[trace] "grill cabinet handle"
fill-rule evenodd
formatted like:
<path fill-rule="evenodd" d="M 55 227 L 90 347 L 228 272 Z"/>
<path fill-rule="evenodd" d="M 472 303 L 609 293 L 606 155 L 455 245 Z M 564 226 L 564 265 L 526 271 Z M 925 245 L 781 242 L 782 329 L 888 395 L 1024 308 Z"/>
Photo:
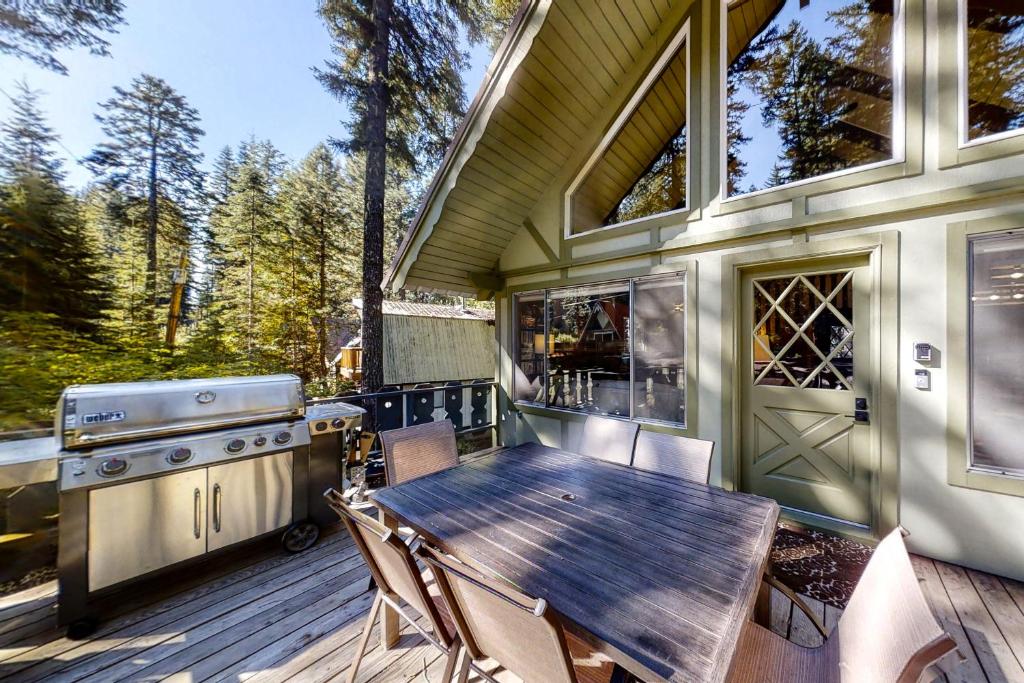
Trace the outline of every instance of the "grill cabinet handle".
<path fill-rule="evenodd" d="M 201 493 L 199 488 L 195 488 L 194 493 L 194 536 L 197 540 L 201 537 L 200 520 L 200 503 Z"/>
<path fill-rule="evenodd" d="M 214 529 L 218 534 L 221 530 L 221 507 L 222 491 L 219 484 L 215 484 L 213 490 L 214 502 Z"/>

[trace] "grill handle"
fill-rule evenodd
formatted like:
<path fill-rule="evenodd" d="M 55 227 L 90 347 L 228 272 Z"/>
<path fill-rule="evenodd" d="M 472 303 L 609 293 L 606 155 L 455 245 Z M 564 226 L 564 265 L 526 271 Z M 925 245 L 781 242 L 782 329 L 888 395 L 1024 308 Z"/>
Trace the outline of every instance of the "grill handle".
<path fill-rule="evenodd" d="M 218 533 L 221 531 L 221 508 L 222 490 L 220 484 L 215 484 L 213 489 L 214 521 L 214 531 Z"/>
<path fill-rule="evenodd" d="M 194 536 L 197 540 L 201 537 L 200 518 L 200 509 L 201 493 L 199 488 L 195 488 L 194 493 Z"/>

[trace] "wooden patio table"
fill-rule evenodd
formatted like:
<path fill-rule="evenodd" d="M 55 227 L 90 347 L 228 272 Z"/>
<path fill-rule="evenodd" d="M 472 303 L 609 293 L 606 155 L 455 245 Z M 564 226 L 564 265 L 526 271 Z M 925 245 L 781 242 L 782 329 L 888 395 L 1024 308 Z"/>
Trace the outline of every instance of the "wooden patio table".
<path fill-rule="evenodd" d="M 470 565 L 500 576 L 534 597 L 542 597 L 564 617 L 566 627 L 642 680 L 721 681 L 726 677 L 743 623 L 751 617 L 780 512 L 774 501 L 619 465 L 532 443 L 502 450 L 449 469 L 377 491 L 372 497 L 386 521 L 408 525 L 430 542 Z M 398 637 L 396 615 L 384 629 L 385 643 Z"/>

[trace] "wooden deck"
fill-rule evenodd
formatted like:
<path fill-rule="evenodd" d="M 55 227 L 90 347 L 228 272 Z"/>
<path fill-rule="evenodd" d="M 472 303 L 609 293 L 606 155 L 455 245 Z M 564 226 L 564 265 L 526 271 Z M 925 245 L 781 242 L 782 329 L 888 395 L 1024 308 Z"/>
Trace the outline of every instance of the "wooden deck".
<path fill-rule="evenodd" d="M 212 681 L 342 681 L 372 596 L 367 590 L 368 573 L 346 533 L 332 533 L 310 552 L 288 557 L 271 548 L 250 557 L 227 562 L 216 571 L 175 583 L 175 591 L 136 598 L 123 604 L 123 613 L 105 622 L 90 641 L 65 640 L 54 624 L 55 583 L 51 583 L 0 599 L 0 679 L 15 681 L 139 680 Z M 950 681 L 1024 681 L 1024 584 L 917 557 L 914 564 L 935 610 L 957 640 L 967 662 L 942 674 Z M 360 674 L 361 681 L 428 681 L 438 683 L 443 665 L 436 652 L 406 626 L 399 647 L 387 652 L 375 647 L 365 658 Z M 773 614 L 774 628 L 800 644 L 815 645 L 816 635 L 806 618 L 780 600 Z M 815 607 L 831 627 L 838 619 L 839 610 L 816 603 Z"/>

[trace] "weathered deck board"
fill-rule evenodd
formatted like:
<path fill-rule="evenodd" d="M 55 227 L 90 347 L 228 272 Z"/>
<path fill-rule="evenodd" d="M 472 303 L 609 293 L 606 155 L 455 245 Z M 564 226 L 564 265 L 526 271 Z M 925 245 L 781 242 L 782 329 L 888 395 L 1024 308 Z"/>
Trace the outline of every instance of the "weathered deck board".
<path fill-rule="evenodd" d="M 134 680 L 244 681 L 248 683 L 344 681 L 372 594 L 366 591 L 368 574 L 345 533 L 329 535 L 316 549 L 293 557 L 270 551 L 239 564 L 200 575 L 176 593 L 132 601 L 132 610 L 105 623 L 92 641 L 67 642 L 53 626 L 55 586 L 50 583 L 0 600 L 0 627 L 30 614 L 46 614 L 47 626 L 20 640 L 0 646 L 0 680 L 89 681 Z M 1020 663 L 1024 633 L 1024 586 L 1017 582 L 915 556 L 914 566 L 931 605 L 967 659 L 961 664 L 952 659 L 942 662 L 936 673 L 938 681 L 988 683 L 1024 681 Z M 375 646 L 364 659 L 359 682 L 438 681 L 444 665 L 443 657 L 405 624 L 399 646 L 386 652 Z M 773 595 L 772 629 L 793 639 L 814 636 L 813 627 L 779 593 Z M 839 609 L 811 602 L 830 629 L 838 622 Z M 515 681 L 508 672 L 501 672 L 497 679 Z"/>

